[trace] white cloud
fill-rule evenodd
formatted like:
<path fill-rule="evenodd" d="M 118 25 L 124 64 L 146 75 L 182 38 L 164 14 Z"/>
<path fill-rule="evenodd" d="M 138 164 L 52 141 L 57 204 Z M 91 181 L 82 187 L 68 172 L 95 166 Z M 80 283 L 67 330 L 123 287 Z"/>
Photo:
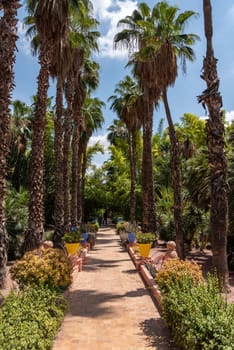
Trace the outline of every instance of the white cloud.
<path fill-rule="evenodd" d="M 105 151 L 107 151 L 110 144 L 108 140 L 107 139 L 107 134 L 102 135 L 92 136 L 89 141 L 89 146 L 93 146 L 94 144 L 98 142 L 104 146 Z"/>
<path fill-rule="evenodd" d="M 234 119 L 234 110 L 228 112 L 226 112 L 225 115 L 226 122 L 229 123 L 233 121 Z"/>
<path fill-rule="evenodd" d="M 113 39 L 115 34 L 120 30 L 117 26 L 118 21 L 124 18 L 128 15 L 131 15 L 133 11 L 137 6 L 137 1 L 135 0 L 95 0 L 94 5 L 94 14 L 101 23 L 101 29 L 102 35 L 99 41 L 100 54 L 102 57 L 121 58 L 126 58 L 127 54 L 126 50 L 113 50 Z"/>
<path fill-rule="evenodd" d="M 227 124 L 228 122 L 228 124 L 234 120 L 234 110 L 229 111 L 225 112 L 225 120 Z M 208 115 L 206 116 L 200 116 L 201 119 L 206 120 L 210 117 Z"/>
<path fill-rule="evenodd" d="M 23 22 L 22 21 L 18 21 L 18 33 L 19 38 L 17 42 L 17 46 L 20 51 L 24 54 L 28 56 L 32 56 L 31 53 L 30 44 L 30 40 L 26 38 L 26 30 L 23 26 Z"/>
<path fill-rule="evenodd" d="M 118 21 L 128 15 L 130 15 L 137 6 L 137 0 L 95 0 L 93 5 L 94 9 L 94 16 L 99 20 L 100 24 L 100 30 L 102 35 L 99 39 L 100 57 L 122 58 L 126 58 L 128 53 L 124 50 L 113 50 L 113 40 L 114 36 L 119 30 L 117 26 Z M 30 40 L 27 39 L 25 35 L 26 31 L 23 27 L 23 22 L 19 20 L 18 25 L 18 32 L 19 38 L 17 43 L 19 50 L 25 54 L 31 56 L 30 45 Z"/>
<path fill-rule="evenodd" d="M 92 136 L 89 142 L 89 146 L 91 146 L 98 142 L 104 146 L 104 154 L 97 153 L 99 154 L 94 155 L 93 159 L 92 164 L 99 168 L 100 167 L 102 166 L 105 161 L 109 159 L 110 155 L 108 148 L 110 144 L 108 140 L 107 139 L 107 134 L 102 135 Z"/>

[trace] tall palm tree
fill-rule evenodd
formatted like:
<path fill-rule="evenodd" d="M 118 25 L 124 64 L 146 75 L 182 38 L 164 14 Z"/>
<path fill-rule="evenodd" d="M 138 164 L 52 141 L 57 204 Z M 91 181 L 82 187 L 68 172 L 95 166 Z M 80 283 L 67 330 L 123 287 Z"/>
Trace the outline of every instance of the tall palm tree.
<path fill-rule="evenodd" d="M 141 120 L 139 116 L 138 106 L 142 96 L 138 83 L 131 78 L 130 76 L 126 76 L 123 80 L 119 82 L 115 90 L 115 95 L 110 96 L 108 100 L 112 101 L 111 108 L 118 114 L 119 118 L 125 122 L 128 132 L 129 157 L 130 163 L 131 182 L 130 199 L 130 222 L 135 225 L 136 219 L 136 157 L 136 142 L 137 130 L 140 129 L 141 124 Z"/>
<path fill-rule="evenodd" d="M 62 38 L 58 42 L 54 49 L 52 62 L 50 70 L 50 75 L 57 81 L 56 86 L 56 107 L 54 115 L 54 142 L 55 164 L 54 176 L 55 180 L 55 188 L 54 211 L 54 223 L 56 230 L 62 230 L 64 223 L 64 202 L 63 179 L 63 122 L 65 118 L 64 113 L 65 110 L 63 106 L 63 95 L 64 82 L 68 74 L 71 65 L 72 59 L 72 55 L 71 44 L 67 38 Z"/>
<path fill-rule="evenodd" d="M 29 218 L 28 229 L 26 233 L 23 248 L 24 251 L 30 250 L 39 246 L 41 242 L 44 231 L 44 188 L 43 184 L 44 176 L 44 157 L 45 131 L 47 99 L 47 93 L 49 85 L 49 80 L 50 68 L 52 59 L 53 47 L 59 40 L 67 34 L 69 7 L 69 0 L 50 0 L 46 1 L 40 0 L 27 0 L 27 9 L 29 13 L 34 19 L 40 45 L 39 61 L 40 67 L 38 78 L 38 86 L 37 97 L 35 105 L 35 114 L 32 125 L 33 134 L 32 139 L 32 148 L 30 162 L 30 189 L 29 212 Z"/>
<path fill-rule="evenodd" d="M 1 163 L 0 170 L 0 288 L 3 286 L 6 275 L 7 252 L 8 242 L 6 227 L 5 207 L 6 185 L 7 157 L 9 144 L 9 120 L 11 95 L 14 85 L 13 81 L 14 77 L 14 70 L 13 68 L 15 60 L 15 55 L 17 35 L 16 36 L 17 28 L 17 10 L 20 6 L 18 0 L 0 0 L 0 11 L 3 11 L 3 15 L 0 19 L 0 58 L 1 56 L 0 65 L 0 106 L 1 104 L 0 115 L 1 124 L 0 131 L 0 165 Z"/>
<path fill-rule="evenodd" d="M 225 153 L 224 134 L 224 127 L 222 111 L 222 98 L 219 89 L 219 79 L 217 73 L 217 60 L 214 56 L 214 52 L 212 42 L 212 9 L 210 0 L 203 0 L 204 24 L 205 33 L 207 45 L 206 48 L 206 57 L 204 58 L 203 65 L 202 79 L 207 83 L 207 88 L 198 99 L 208 110 L 209 116 L 206 127 L 209 157 L 211 197 L 210 222 L 210 226 L 212 239 L 213 263 L 218 275 L 221 286 L 227 290 L 228 288 L 228 270 L 226 248 L 227 243 L 228 221 L 228 203 L 227 162 Z"/>
<path fill-rule="evenodd" d="M 145 121 L 143 125 L 143 136 L 149 137 L 152 127 L 153 104 L 157 103 L 161 93 L 163 100 L 167 116 L 172 147 L 172 163 L 173 185 L 175 193 L 174 214 L 179 256 L 183 256 L 182 216 L 181 183 L 179 169 L 179 158 L 178 143 L 175 132 L 167 99 L 167 87 L 174 84 L 177 74 L 177 55 L 182 58 L 183 67 L 185 67 L 185 58 L 193 60 L 193 53 L 191 49 L 188 45 L 192 45 L 197 37 L 193 34 L 185 35 L 183 31 L 186 21 L 196 13 L 191 11 L 187 11 L 175 17 L 179 8 L 169 6 L 165 0 L 155 5 L 151 11 L 146 3 L 139 4 L 139 11 L 135 10 L 132 15 L 119 22 L 130 29 L 125 29 L 115 37 L 115 43 L 121 42 L 132 49 L 137 45 L 137 51 L 132 56 L 132 62 L 135 63 L 135 73 L 139 77 L 145 97 L 148 103 L 146 106 Z M 145 166 L 144 157 L 149 157 L 149 141 L 146 140 L 143 155 L 143 167 Z M 143 176 L 143 197 L 145 180 Z"/>
<path fill-rule="evenodd" d="M 96 97 L 93 98 L 89 96 L 87 96 L 83 107 L 82 112 L 84 116 L 84 122 L 81 130 L 81 134 L 79 146 L 79 151 L 80 159 L 79 161 L 81 165 L 81 174 L 78 174 L 78 179 L 80 179 L 80 185 L 78 188 L 79 192 L 78 193 L 78 212 L 77 217 L 83 219 L 84 187 L 85 185 L 85 176 L 87 165 L 87 152 L 88 142 L 93 132 L 98 130 L 102 125 L 104 121 L 103 115 L 102 113 L 102 109 L 105 105 L 103 101 L 102 101 Z"/>
<path fill-rule="evenodd" d="M 85 93 L 79 85 L 80 81 L 79 79 L 81 71 L 84 66 L 84 59 L 94 50 L 98 50 L 97 39 L 100 35 L 96 28 L 98 21 L 91 16 L 92 8 L 93 10 L 92 3 L 88 0 L 84 0 L 79 3 L 80 12 L 73 12 L 69 24 L 69 39 L 71 43 L 73 62 L 67 78 L 67 108 L 67 112 L 65 120 L 64 145 L 64 224 L 69 225 L 71 220 L 73 224 L 77 224 L 77 218 L 75 214 L 77 211 L 76 195 L 77 181 L 76 171 L 77 167 L 77 154 L 79 139 L 79 119 L 81 114 L 80 111 L 85 98 Z M 70 179 L 69 154 L 72 134 L 73 132 L 72 145 L 72 197 L 70 202 Z M 72 203 L 70 208 L 71 201 Z"/>
<path fill-rule="evenodd" d="M 178 66 L 177 57 L 179 57 L 182 64 L 183 71 L 186 72 L 186 60 L 194 61 L 194 53 L 191 47 L 199 37 L 193 33 L 187 34 L 184 30 L 187 23 L 196 13 L 192 11 L 187 11 L 178 13 L 179 9 L 177 6 L 170 6 L 165 0 L 155 5 L 152 11 L 154 15 L 155 32 L 149 43 L 148 49 L 151 49 L 151 54 L 155 55 L 155 74 L 156 81 L 162 93 L 162 98 L 165 109 L 167 119 L 169 128 L 169 134 L 171 145 L 171 162 L 172 180 L 174 195 L 174 203 L 173 207 L 174 213 L 174 221 L 178 254 L 182 259 L 184 256 L 184 243 L 183 232 L 182 215 L 183 209 L 181 176 L 180 172 L 179 149 L 179 145 L 168 101 L 167 90 L 169 86 L 173 86 L 178 74 Z"/>
<path fill-rule="evenodd" d="M 143 215 L 142 222 L 144 232 L 148 231 L 157 232 L 157 224 L 154 191 L 154 189 L 152 155 L 152 139 L 153 117 L 154 104 L 158 101 L 160 94 L 157 84 L 155 84 L 154 63 L 154 57 L 147 55 L 146 41 L 149 37 L 153 15 L 149 7 L 145 2 L 138 5 L 138 9 L 134 10 L 131 16 L 128 16 L 119 21 L 119 25 L 126 26 L 123 30 L 116 34 L 114 38 L 115 47 L 126 47 L 131 55 L 130 61 L 134 62 L 135 66 L 135 73 L 139 79 L 141 88 L 143 92 L 143 102 L 142 106 L 143 118 L 142 122 L 143 126 L 143 147 L 142 170 L 142 199 Z M 140 58 L 141 53 L 146 59 L 143 61 L 141 57 Z"/>
<path fill-rule="evenodd" d="M 94 90 L 98 85 L 99 81 L 99 77 L 98 73 L 99 69 L 99 65 L 94 61 L 92 61 L 86 56 L 90 54 L 87 50 L 84 58 L 84 61 L 79 73 L 79 75 L 76 80 L 75 87 L 74 107 L 73 108 L 74 117 L 74 121 L 72 141 L 72 183 L 71 206 L 71 215 L 72 223 L 77 223 L 81 218 L 77 216 L 78 214 L 78 199 L 79 189 L 80 183 L 79 178 L 81 171 L 81 165 L 79 161 L 79 148 L 80 134 L 83 122 L 83 117 L 82 108 L 85 102 L 86 96 L 88 91 Z"/>

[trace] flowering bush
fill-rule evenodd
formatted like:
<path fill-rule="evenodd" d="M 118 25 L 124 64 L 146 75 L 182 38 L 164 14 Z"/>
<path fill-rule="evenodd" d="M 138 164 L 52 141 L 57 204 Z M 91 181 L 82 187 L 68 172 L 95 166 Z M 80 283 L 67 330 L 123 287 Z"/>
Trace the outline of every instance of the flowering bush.
<path fill-rule="evenodd" d="M 178 284 L 184 279 L 191 279 L 192 284 L 196 284 L 204 280 L 203 279 L 201 268 L 197 263 L 189 261 L 185 261 L 177 259 L 169 259 L 165 261 L 162 269 L 158 272 L 155 279 L 161 291 L 164 292 L 168 291 L 170 287 L 173 287 L 173 285 Z"/>
<path fill-rule="evenodd" d="M 72 281 L 72 272 L 73 270 L 71 262 L 68 256 L 65 255 L 61 250 L 57 249 L 50 248 L 46 249 L 40 248 L 27 253 L 10 268 L 10 272 L 14 280 L 18 283 L 20 288 L 23 288 L 24 286 L 41 285 L 45 285 L 52 289 L 66 289 L 71 285 Z"/>

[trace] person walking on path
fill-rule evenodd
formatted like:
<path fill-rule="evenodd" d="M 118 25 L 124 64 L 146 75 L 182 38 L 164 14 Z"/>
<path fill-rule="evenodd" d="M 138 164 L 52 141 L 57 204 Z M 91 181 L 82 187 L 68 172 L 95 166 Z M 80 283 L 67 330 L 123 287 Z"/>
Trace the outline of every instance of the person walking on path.
<path fill-rule="evenodd" d="M 153 349 L 162 350 L 175 350 L 170 334 L 140 276 L 136 270 L 127 252 L 120 246 L 119 238 L 114 229 L 106 228 L 99 229 L 97 241 L 93 249 L 89 253 L 81 272 L 77 274 L 68 295 L 70 309 L 65 318 L 61 328 L 54 342 L 53 350 L 73 350 L 77 349 L 88 350 L 149 350 Z"/>

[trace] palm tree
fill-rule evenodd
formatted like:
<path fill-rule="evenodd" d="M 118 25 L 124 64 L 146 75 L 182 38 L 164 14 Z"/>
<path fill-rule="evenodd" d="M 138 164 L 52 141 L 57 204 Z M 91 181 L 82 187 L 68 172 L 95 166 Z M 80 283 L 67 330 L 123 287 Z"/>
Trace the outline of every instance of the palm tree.
<path fill-rule="evenodd" d="M 80 183 L 79 178 L 81 171 L 81 165 L 79 161 L 79 146 L 80 136 L 83 120 L 82 108 L 85 102 L 86 96 L 88 91 L 94 90 L 98 85 L 99 81 L 99 77 L 98 73 L 99 69 L 99 65 L 95 61 L 91 61 L 88 57 L 85 56 L 89 55 L 89 49 L 84 57 L 84 61 L 79 73 L 79 75 L 76 80 L 75 87 L 74 107 L 73 111 L 74 115 L 74 123 L 72 141 L 72 178 L 71 213 L 71 217 L 72 223 L 76 224 L 81 218 L 77 216 L 78 214 L 78 199 L 79 189 Z"/>
<path fill-rule="evenodd" d="M 204 24 L 205 33 L 207 45 L 206 48 L 206 57 L 204 58 L 203 65 L 202 79 L 207 83 L 207 88 L 198 99 L 208 110 L 209 114 L 209 118 L 206 125 L 207 140 L 209 156 L 211 197 L 210 220 L 210 226 L 212 239 L 213 265 L 217 272 L 219 278 L 220 284 L 224 289 L 228 290 L 228 271 L 226 247 L 227 245 L 228 219 L 228 203 L 227 162 L 225 153 L 224 134 L 224 127 L 222 111 L 222 98 L 219 92 L 219 79 L 217 73 L 217 60 L 214 56 L 214 52 L 212 42 L 212 9 L 210 0 L 203 0 Z"/>
<path fill-rule="evenodd" d="M 165 0 L 156 4 L 152 11 L 154 15 L 155 27 L 154 40 L 149 42 L 149 47 L 155 56 L 155 67 L 156 81 L 162 92 L 162 98 L 169 127 L 169 134 L 171 145 L 171 161 L 172 181 L 174 193 L 174 221 L 178 254 L 182 259 L 184 256 L 184 243 L 182 217 L 183 208 L 182 197 L 182 190 L 179 155 L 179 144 L 172 118 L 167 96 L 167 90 L 169 86 L 173 86 L 178 74 L 178 69 L 177 56 L 181 60 L 183 72 L 186 72 L 186 60 L 194 61 L 194 53 L 191 47 L 199 37 L 194 34 L 184 34 L 184 28 L 187 23 L 196 13 L 192 11 L 187 11 L 177 14 L 180 9 L 176 6 L 170 6 Z"/>
<path fill-rule="evenodd" d="M 145 2 L 138 5 L 138 9 L 133 11 L 132 15 L 125 18 L 119 21 L 119 25 L 127 27 L 117 34 L 114 38 L 115 47 L 121 46 L 126 47 L 131 55 L 130 61 L 135 63 L 135 72 L 140 81 L 140 85 L 143 92 L 142 114 L 143 118 L 142 122 L 143 128 L 143 146 L 142 169 L 142 198 L 143 216 L 142 221 L 143 227 L 143 231 L 157 232 L 157 224 L 154 191 L 152 156 L 152 139 L 153 117 L 153 111 L 155 103 L 158 101 L 160 94 L 157 84 L 155 84 L 153 57 L 146 54 L 148 50 L 147 51 L 146 41 L 149 37 L 153 15 L 149 7 Z M 141 54 L 146 58 L 143 62 Z M 133 55 L 131 51 L 137 51 L 133 53 Z"/>
<path fill-rule="evenodd" d="M 28 176 L 27 172 L 28 168 L 29 153 L 29 144 L 31 140 L 31 121 L 32 111 L 31 107 L 27 105 L 23 101 L 16 100 L 12 102 L 13 109 L 12 113 L 10 117 L 10 141 L 9 152 L 7 161 L 8 165 L 8 174 L 7 178 L 12 184 L 15 189 L 19 190 L 20 186 L 28 187 Z"/>
<path fill-rule="evenodd" d="M 57 80 L 56 89 L 56 109 L 54 115 L 54 142 L 55 164 L 54 174 L 55 180 L 55 188 L 54 211 L 54 224 L 56 230 L 62 230 L 64 223 L 64 202 L 63 179 L 63 122 L 64 118 L 63 95 L 64 82 L 67 76 L 72 61 L 71 44 L 67 38 L 62 38 L 58 42 L 54 49 L 52 62 L 50 70 L 50 75 Z"/>
<path fill-rule="evenodd" d="M 0 143 L 0 218 L 0 289 L 3 285 L 5 280 L 6 274 L 7 253 L 8 241 L 6 229 L 5 204 L 6 188 L 7 157 L 9 144 L 9 121 L 11 94 L 14 86 L 13 82 L 14 76 L 14 72 L 13 68 L 15 60 L 15 55 L 17 35 L 16 36 L 17 28 L 17 10 L 20 6 L 18 0 L 0 0 L 0 11 L 3 11 L 3 15 L 0 19 L 0 58 L 1 56 L 0 65 L 0 103 L 1 107 L 0 112 L 0 118 L 1 122 L 0 135 L 1 142 Z"/>
<path fill-rule="evenodd" d="M 167 99 L 167 87 L 174 84 L 177 74 L 177 54 L 182 60 L 183 67 L 185 67 L 185 58 L 193 60 L 193 52 L 188 45 L 192 45 L 198 37 L 193 34 L 185 35 L 183 30 L 187 20 L 195 14 L 193 11 L 187 11 L 175 17 L 179 8 L 169 6 L 165 0 L 155 5 L 151 11 L 146 3 L 139 4 L 139 11 L 135 10 L 132 15 L 119 22 L 131 29 L 125 29 L 115 37 L 115 43 L 121 42 L 132 49 L 137 45 L 138 51 L 132 54 L 132 60 L 135 64 L 135 73 L 140 79 L 145 98 L 148 102 L 144 116 L 145 120 L 143 124 L 143 135 L 148 139 L 152 130 L 152 124 L 153 104 L 158 103 L 161 92 L 165 108 L 169 126 L 169 131 L 172 149 L 172 160 L 171 164 L 172 168 L 174 193 L 174 216 L 179 256 L 183 257 L 182 211 L 181 186 L 179 167 L 179 155 L 178 144 Z M 145 168 L 144 157 L 149 157 L 149 141 L 145 140 L 144 144 L 143 161 L 143 166 Z M 146 182 L 143 176 L 143 197 L 144 195 L 144 185 Z"/>
<path fill-rule="evenodd" d="M 85 176 L 87 165 L 87 152 L 88 142 L 93 132 L 98 130 L 101 127 L 104 120 L 102 112 L 102 108 L 105 106 L 104 102 L 100 100 L 96 97 L 93 98 L 89 96 L 87 96 L 83 107 L 82 112 L 84 116 L 84 122 L 81 130 L 81 134 L 79 146 L 79 162 L 81 165 L 80 169 L 82 173 L 78 174 L 78 179 L 80 179 L 80 185 L 78 188 L 78 212 L 77 217 L 83 219 L 84 190 L 85 182 Z"/>
<path fill-rule="evenodd" d="M 139 106 L 139 101 L 141 101 L 142 95 L 138 83 L 131 78 L 130 76 L 126 76 L 124 80 L 120 81 L 115 90 L 115 94 L 109 97 L 108 101 L 113 101 L 110 108 L 117 112 L 120 119 L 123 120 L 126 125 L 128 132 L 129 157 L 130 161 L 131 184 L 130 197 L 130 220 L 131 224 L 135 224 L 136 220 L 136 154 L 136 142 L 137 130 L 140 129 L 141 123 L 139 116 L 139 112 L 137 107 Z"/>
<path fill-rule="evenodd" d="M 80 11 L 78 12 L 73 12 L 69 22 L 69 38 L 71 45 L 73 61 L 68 74 L 66 87 L 67 107 L 67 111 L 65 121 L 64 144 L 64 222 L 65 226 L 70 224 L 71 220 L 73 224 L 77 224 L 77 218 L 75 213 L 77 213 L 77 198 L 76 194 L 77 182 L 77 157 L 79 137 L 80 110 L 84 102 L 85 97 L 85 93 L 80 85 L 80 76 L 85 58 L 89 56 L 92 50 L 97 50 L 97 39 L 100 34 L 95 30 L 98 23 L 90 14 L 92 10 L 92 3 L 89 1 L 83 1 L 79 3 Z M 72 144 L 72 197 L 70 202 L 70 175 L 69 158 L 72 133 L 73 133 Z M 70 203 L 72 203 L 71 208 Z"/>
<path fill-rule="evenodd" d="M 64 37 L 67 33 L 68 24 L 69 0 L 50 0 L 46 1 L 40 0 L 27 0 L 27 10 L 34 20 L 38 36 L 40 48 L 39 58 L 40 70 L 38 78 L 38 85 L 37 98 L 35 104 L 35 114 L 32 125 L 33 134 L 32 137 L 32 148 L 30 162 L 30 189 L 29 212 L 29 218 L 28 229 L 26 233 L 23 248 L 24 251 L 30 250 L 39 246 L 41 242 L 44 231 L 44 192 L 43 188 L 44 172 L 44 157 L 45 131 L 47 100 L 47 93 L 49 85 L 49 78 L 53 49 L 54 45 Z"/>
<path fill-rule="evenodd" d="M 121 120 L 117 119 L 114 119 L 113 124 L 109 126 L 107 130 L 108 130 L 107 139 L 110 143 L 111 144 L 115 146 L 118 144 L 118 140 L 123 139 L 127 142 L 128 134 L 127 128 L 125 123 Z"/>

